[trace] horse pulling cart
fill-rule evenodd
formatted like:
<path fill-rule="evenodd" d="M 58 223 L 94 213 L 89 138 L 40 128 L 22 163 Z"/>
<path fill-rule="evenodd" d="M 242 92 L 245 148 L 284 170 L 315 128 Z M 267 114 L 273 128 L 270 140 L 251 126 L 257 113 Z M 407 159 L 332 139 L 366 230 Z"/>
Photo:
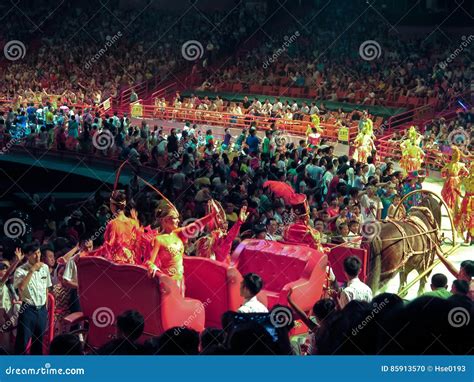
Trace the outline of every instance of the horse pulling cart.
<path fill-rule="evenodd" d="M 456 250 L 456 233 L 450 211 L 444 201 L 436 194 L 427 190 L 415 190 L 404 196 L 400 204 L 408 198 L 421 194 L 421 202 L 419 206 L 412 207 L 404 219 L 398 220 L 377 221 L 377 234 L 365 243 L 369 249 L 369 262 L 368 283 L 374 292 L 382 289 L 386 286 L 387 282 L 398 274 L 400 275 L 400 287 L 398 293 L 403 296 L 408 290 L 406 285 L 408 274 L 415 269 L 419 274 L 415 281 L 410 283 L 410 287 L 420 280 L 418 294 L 423 294 L 429 272 L 433 267 L 436 253 L 443 255 L 441 248 L 444 238 L 441 226 L 441 207 L 444 206 L 447 212 L 451 227 L 453 248 L 449 252 Z"/>

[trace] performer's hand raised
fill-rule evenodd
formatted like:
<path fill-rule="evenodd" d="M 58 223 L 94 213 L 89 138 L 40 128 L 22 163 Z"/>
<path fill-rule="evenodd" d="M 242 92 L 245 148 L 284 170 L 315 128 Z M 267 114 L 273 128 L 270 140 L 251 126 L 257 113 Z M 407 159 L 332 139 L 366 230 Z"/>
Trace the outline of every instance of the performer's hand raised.
<path fill-rule="evenodd" d="M 243 206 L 240 211 L 239 216 L 240 221 L 245 222 L 247 219 L 249 215 L 249 213 L 247 211 L 247 206 Z"/>

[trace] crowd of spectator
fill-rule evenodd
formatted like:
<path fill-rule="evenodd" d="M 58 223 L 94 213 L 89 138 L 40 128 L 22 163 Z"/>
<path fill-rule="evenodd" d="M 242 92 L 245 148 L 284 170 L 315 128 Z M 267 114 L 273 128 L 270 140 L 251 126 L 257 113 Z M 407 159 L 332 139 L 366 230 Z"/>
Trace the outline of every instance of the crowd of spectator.
<path fill-rule="evenodd" d="M 200 65 L 205 67 L 219 56 L 233 50 L 236 44 L 252 31 L 264 13 L 251 13 L 243 6 L 234 8 L 231 12 L 217 11 L 210 14 L 199 12 L 188 12 L 183 15 L 150 8 L 146 10 L 113 8 L 104 4 L 91 15 L 90 8 L 83 4 L 82 7 L 61 7 L 58 11 L 62 17 L 51 17 L 45 24 L 46 28 L 40 36 L 33 34 L 32 41 L 21 41 L 28 47 L 23 58 L 6 63 L 0 82 L 2 98 L 17 99 L 21 102 L 38 98 L 43 93 L 60 96 L 72 103 L 98 103 L 107 98 L 116 96 L 125 88 L 153 79 L 158 83 L 174 77 L 182 69 L 192 64 L 183 56 L 182 47 L 186 41 L 198 41 L 202 48 L 197 53 L 202 60 Z M 96 7 L 98 3 L 93 3 L 90 7 Z"/>
<path fill-rule="evenodd" d="M 286 91 L 291 87 L 298 87 L 316 91 L 316 99 L 380 105 L 396 103 L 400 96 L 419 98 L 423 103 L 428 99 L 444 102 L 451 99 L 455 94 L 464 93 L 469 90 L 473 74 L 471 45 L 447 65 L 442 64 L 463 41 L 460 37 L 452 37 L 452 46 L 447 46 L 445 38 L 437 39 L 434 35 L 419 37 L 408 36 L 400 38 L 388 25 L 370 19 L 369 13 L 358 22 L 353 22 L 366 7 L 356 1 L 345 7 L 327 7 L 321 3 L 321 9 L 315 9 L 290 29 L 285 28 L 270 35 L 263 33 L 261 45 L 242 54 L 216 70 L 209 71 L 200 87 L 209 90 L 219 90 L 235 83 L 241 84 L 247 93 L 252 85 L 266 85 L 280 87 Z M 361 45 L 368 40 L 377 42 L 370 54 L 359 52 Z M 375 20 L 380 15 L 374 14 Z M 284 93 L 280 89 L 277 94 Z"/>

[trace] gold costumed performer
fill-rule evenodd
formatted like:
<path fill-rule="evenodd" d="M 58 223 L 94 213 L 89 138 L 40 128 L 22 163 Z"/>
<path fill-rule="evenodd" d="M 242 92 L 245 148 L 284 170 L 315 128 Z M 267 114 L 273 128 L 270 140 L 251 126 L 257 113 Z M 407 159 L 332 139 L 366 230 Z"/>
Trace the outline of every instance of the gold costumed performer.
<path fill-rule="evenodd" d="M 370 131 L 369 123 L 365 123 L 362 128 L 361 133 L 360 131 L 354 141 L 355 151 L 353 157 L 357 162 L 367 163 L 367 158 L 372 155 L 372 151 L 376 150 L 375 149 L 375 144 L 373 139 L 373 135 Z"/>
<path fill-rule="evenodd" d="M 408 132 L 408 137 L 402 142 L 400 146 L 402 150 L 402 157 L 400 161 L 400 166 L 404 171 L 405 176 L 409 173 L 420 170 L 422 165 L 425 154 L 420 145 L 420 135 L 416 131 L 414 126 L 411 126 Z"/>
<path fill-rule="evenodd" d="M 453 151 L 451 160 L 441 171 L 441 176 L 446 179 L 441 191 L 441 195 L 448 206 L 450 208 L 454 218 L 454 223 L 458 231 L 462 231 L 460 217 L 461 186 L 462 178 L 467 177 L 469 173 L 464 163 L 461 162 L 461 152 L 456 146 L 452 146 Z"/>
<path fill-rule="evenodd" d="M 167 275 L 175 280 L 184 297 L 184 274 L 183 259 L 185 248 L 185 244 L 189 239 L 194 237 L 216 218 L 217 211 L 211 206 L 211 213 L 200 219 L 198 219 L 183 227 L 179 227 L 179 221 L 180 217 L 179 213 L 175 207 L 168 199 L 164 198 L 160 206 L 156 211 L 156 217 L 159 221 L 160 229 L 159 234 L 153 239 L 152 246 L 151 257 L 146 263 L 150 276 L 156 272 L 160 272 Z"/>
<path fill-rule="evenodd" d="M 474 245 L 474 162 L 471 162 L 470 167 L 469 176 L 463 179 L 462 183 L 464 187 L 465 191 L 461 204 L 460 218 L 462 226 L 467 232 L 465 242 Z"/>

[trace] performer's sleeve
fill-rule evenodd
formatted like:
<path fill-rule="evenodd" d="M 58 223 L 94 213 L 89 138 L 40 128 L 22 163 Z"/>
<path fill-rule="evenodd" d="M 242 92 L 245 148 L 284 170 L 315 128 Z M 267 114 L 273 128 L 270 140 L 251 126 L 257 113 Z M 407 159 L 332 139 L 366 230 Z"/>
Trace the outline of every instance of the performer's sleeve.
<path fill-rule="evenodd" d="M 233 242 L 239 233 L 242 223 L 239 219 L 232 227 L 228 232 L 226 236 L 222 239 L 217 241 L 218 246 L 215 248 L 217 249 L 215 252 L 217 261 L 225 262 L 229 255 L 230 255 L 230 251 L 232 247 Z"/>
<path fill-rule="evenodd" d="M 216 214 L 212 213 L 207 215 L 200 219 L 196 220 L 184 227 L 179 228 L 176 232 L 176 233 L 181 240 L 185 243 L 187 242 L 190 235 L 186 233 L 188 233 L 192 232 L 194 234 L 191 236 L 195 237 L 194 233 L 195 234 L 198 231 L 202 231 L 215 217 L 215 215 Z"/>

